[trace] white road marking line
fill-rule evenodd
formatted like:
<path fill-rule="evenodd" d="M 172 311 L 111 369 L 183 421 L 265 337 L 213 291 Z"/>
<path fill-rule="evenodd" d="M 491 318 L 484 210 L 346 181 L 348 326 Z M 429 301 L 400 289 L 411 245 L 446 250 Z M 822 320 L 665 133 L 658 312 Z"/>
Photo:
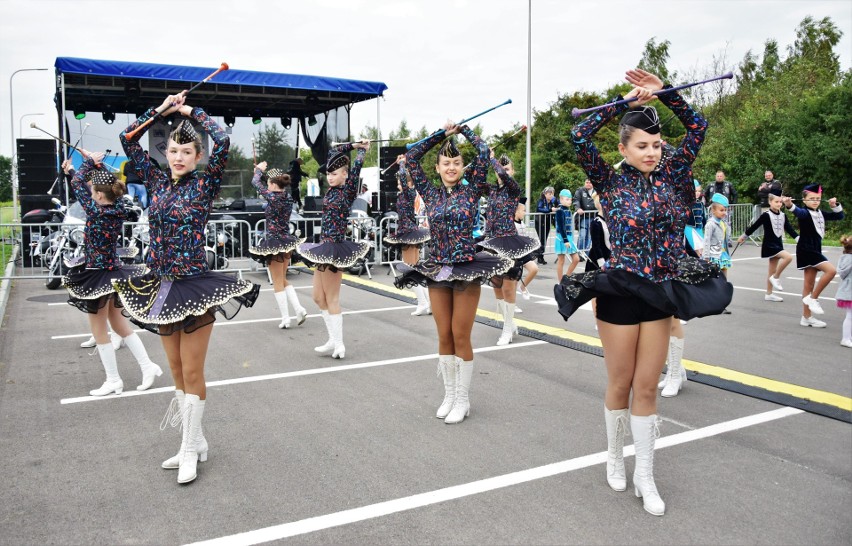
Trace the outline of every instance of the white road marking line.
<path fill-rule="evenodd" d="M 735 284 L 734 288 L 741 290 L 756 291 L 765 293 L 765 289 L 761 289 L 748 287 L 736 286 Z M 792 296 L 802 298 L 801 294 L 786 292 L 780 292 L 774 289 L 773 294 L 780 294 Z M 826 297 L 821 295 L 819 299 L 824 300 L 836 301 L 835 298 Z"/>
<path fill-rule="evenodd" d="M 804 282 L 804 278 L 802 277 L 794 277 L 786 276 L 785 279 L 793 280 L 797 281 Z M 830 284 L 837 284 L 837 282 L 836 280 L 832 280 L 831 282 L 830 280 Z"/>
<path fill-rule="evenodd" d="M 348 315 L 371 313 L 407 309 L 412 309 L 416 307 L 415 305 L 405 305 L 399 306 L 381 308 L 345 311 L 341 314 Z M 224 321 L 217 320 L 214 324 L 215 327 L 239 324 L 250 324 L 255 323 L 281 321 L 280 315 L 276 317 L 264 319 L 238 320 Z M 82 334 L 75 334 L 51 336 L 50 340 L 78 338 L 91 336 L 90 332 Z M 321 314 L 308 314 L 305 318 L 314 318 L 321 317 Z M 147 331 L 143 329 L 135 329 L 134 332 L 139 333 Z"/>
<path fill-rule="evenodd" d="M 559 462 L 436 490 L 297 521 L 193 543 L 188 546 L 241 545 L 253 545 L 305 534 L 449 501 L 554 476 L 605 463 L 608 453 L 604 451 Z M 795 408 L 782 408 L 660 438 L 656 442 L 655 449 L 657 450 L 722 434 L 803 413 L 803 411 Z M 635 455 L 633 445 L 624 447 L 624 457 Z"/>
<path fill-rule="evenodd" d="M 760 260 L 765 258 L 757 257 L 745 257 L 747 258 L 743 258 L 731 259 L 732 262 L 742 261 L 753 260 Z"/>
<path fill-rule="evenodd" d="M 207 388 L 238 384 L 289 378 L 360 369 L 434 359 L 438 359 L 438 353 L 353 364 L 293 371 L 207 382 Z M 100 397 L 86 396 L 59 400 L 62 405 L 86 402 L 92 402 L 119 399 L 174 391 L 174 387 L 162 387 L 140 391 L 124 391 L 122 395 Z M 501 346 L 490 346 L 474 349 L 475 354 L 547 344 L 544 340 L 535 340 L 527 342 L 517 343 Z"/>

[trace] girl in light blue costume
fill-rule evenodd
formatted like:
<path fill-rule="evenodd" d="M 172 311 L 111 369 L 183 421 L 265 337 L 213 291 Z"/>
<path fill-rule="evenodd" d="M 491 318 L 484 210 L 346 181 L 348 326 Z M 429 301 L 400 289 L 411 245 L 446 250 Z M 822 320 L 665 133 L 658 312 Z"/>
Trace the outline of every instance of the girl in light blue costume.
<path fill-rule="evenodd" d="M 729 204 L 728 199 L 723 195 L 714 193 L 710 208 L 710 217 L 705 226 L 703 258 L 720 265 L 722 274 L 727 278 L 727 271 L 732 264 L 728 249 L 731 241 L 730 227 L 725 220 Z"/>
<path fill-rule="evenodd" d="M 573 240 L 573 219 L 571 209 L 571 202 L 572 198 L 569 190 L 563 189 L 559 194 L 560 206 L 555 215 L 555 221 L 557 234 L 555 239 L 554 248 L 557 258 L 557 281 L 562 280 L 566 254 L 571 257 L 571 263 L 565 275 L 571 275 L 579 262 L 578 250 Z"/>

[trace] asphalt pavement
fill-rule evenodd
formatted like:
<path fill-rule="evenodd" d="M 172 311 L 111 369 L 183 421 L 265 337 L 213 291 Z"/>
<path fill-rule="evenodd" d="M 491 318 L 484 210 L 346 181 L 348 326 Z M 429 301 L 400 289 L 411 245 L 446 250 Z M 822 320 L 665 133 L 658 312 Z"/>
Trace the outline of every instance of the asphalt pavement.
<path fill-rule="evenodd" d="M 194 484 L 177 485 L 176 472 L 160 469 L 160 462 L 178 451 L 179 430 L 159 428 L 173 392 L 167 372 L 146 392 L 135 391 L 141 375 L 127 348 L 117 352 L 125 394 L 95 399 L 87 395 L 104 381 L 98 356 L 78 345 L 89 336 L 86 317 L 36 280 L 15 280 L 0 335 L 0 454 L 5 470 L 0 491 L 0 544 L 258 544 L 852 544 L 852 440 L 852 350 L 839 346 L 842 312 L 834 306 L 835 282 L 824 293 L 826 329 L 800 327 L 802 274 L 792 266 L 783 274 L 783 303 L 763 301 L 766 264 L 754 245 L 739 248 L 729 278 L 736 288 L 730 314 L 688 322 L 684 355 L 692 379 L 678 397 L 658 401 L 662 424 L 655 457 L 655 480 L 668 509 L 662 518 L 646 513 L 632 491 L 614 492 L 605 484 L 605 432 L 602 411 L 606 375 L 590 310 L 583 309 L 564 323 L 552 299 L 554 265 L 544 266 L 517 318 L 525 333 L 508 346 L 495 347 L 500 331 L 491 324 L 494 296 L 483 287 L 480 320 L 474 327 L 475 366 L 469 419 L 452 427 L 433 417 L 444 391 L 436 372 L 436 342 L 433 318 L 412 316 L 411 294 L 394 291 L 386 267 L 373 268 L 373 278 L 351 277 L 341 291 L 346 359 L 314 356 L 313 347 L 326 341 L 325 328 L 310 297 L 311 273 L 289 275 L 310 315 L 304 325 L 281 331 L 271 287 L 261 273 L 246 275 L 264 288 L 256 305 L 215 326 L 205 369 L 209 392 L 203 427 L 211 449 Z M 141 333 L 152 359 L 167 368 L 158 336 Z M 808 402 L 838 410 L 835 419 L 809 409 Z M 836 263 L 839 249 L 826 249 L 827 256 Z"/>

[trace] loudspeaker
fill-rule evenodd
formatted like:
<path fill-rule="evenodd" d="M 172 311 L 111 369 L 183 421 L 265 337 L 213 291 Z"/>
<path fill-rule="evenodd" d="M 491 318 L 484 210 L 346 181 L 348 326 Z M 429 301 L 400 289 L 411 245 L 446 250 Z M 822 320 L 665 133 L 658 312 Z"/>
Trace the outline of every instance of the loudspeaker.
<path fill-rule="evenodd" d="M 380 179 L 379 190 L 383 192 L 394 192 L 398 191 L 397 188 L 397 181 L 395 177 L 391 178 L 393 179 L 388 180 L 384 178 Z"/>
<path fill-rule="evenodd" d="M 46 167 L 40 166 L 38 167 L 28 166 L 24 168 L 19 167 L 18 177 L 19 183 L 19 191 L 23 194 L 32 195 L 45 194 L 54 182 L 58 174 L 55 167 Z"/>
<path fill-rule="evenodd" d="M 322 211 L 323 203 L 323 198 L 318 196 L 307 196 L 303 198 L 304 206 L 304 210 L 307 211 L 317 212 Z"/>
<path fill-rule="evenodd" d="M 19 195 L 18 197 L 20 201 L 21 209 L 21 216 L 22 216 L 34 209 L 50 209 L 54 208 L 54 204 L 51 201 L 51 196 L 44 194 L 40 195 Z"/>
<path fill-rule="evenodd" d="M 382 211 L 395 211 L 398 194 L 395 190 L 392 192 L 383 192 L 382 199 Z"/>
<path fill-rule="evenodd" d="M 55 180 L 58 174 L 57 165 L 56 144 L 54 140 L 38 139 L 17 139 L 17 161 L 19 188 L 20 194 L 34 195 L 46 193 Z"/>
<path fill-rule="evenodd" d="M 385 169 L 395 161 L 398 155 L 405 154 L 407 150 L 405 146 L 389 146 L 381 148 L 379 160 L 381 170 Z M 397 169 L 395 168 L 390 170 L 395 174 Z"/>
<path fill-rule="evenodd" d="M 16 139 L 18 157 L 25 154 L 51 154 L 55 156 L 56 152 L 56 141 L 51 139 Z"/>

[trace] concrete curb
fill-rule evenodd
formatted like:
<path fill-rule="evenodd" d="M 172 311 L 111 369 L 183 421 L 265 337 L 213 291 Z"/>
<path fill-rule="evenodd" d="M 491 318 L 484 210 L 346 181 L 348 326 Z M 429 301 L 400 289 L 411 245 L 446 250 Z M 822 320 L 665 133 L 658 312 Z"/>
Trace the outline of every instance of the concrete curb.
<path fill-rule="evenodd" d="M 15 273 L 15 265 L 19 249 L 19 245 L 14 245 L 10 260 L 7 262 L 2 282 L 0 282 L 0 326 L 1 328 L 5 317 L 5 308 L 9 298 L 9 293 L 11 289 L 12 283 L 9 277 L 13 277 Z"/>

